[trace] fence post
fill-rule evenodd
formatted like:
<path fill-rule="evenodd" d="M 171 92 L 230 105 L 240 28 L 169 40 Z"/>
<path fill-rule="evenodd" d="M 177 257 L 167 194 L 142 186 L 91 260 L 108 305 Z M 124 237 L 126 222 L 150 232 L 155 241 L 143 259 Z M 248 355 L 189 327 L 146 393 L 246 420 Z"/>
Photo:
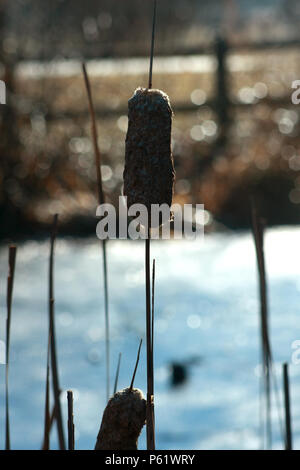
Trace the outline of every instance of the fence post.
<path fill-rule="evenodd" d="M 229 120 L 229 109 L 230 101 L 228 95 L 228 83 L 227 62 L 226 64 L 228 50 L 229 48 L 226 39 L 218 35 L 215 42 L 215 56 L 217 61 L 216 80 L 216 103 L 215 108 L 217 115 L 219 130 L 219 135 L 217 145 L 219 147 L 224 147 L 227 142 L 227 135 Z"/>

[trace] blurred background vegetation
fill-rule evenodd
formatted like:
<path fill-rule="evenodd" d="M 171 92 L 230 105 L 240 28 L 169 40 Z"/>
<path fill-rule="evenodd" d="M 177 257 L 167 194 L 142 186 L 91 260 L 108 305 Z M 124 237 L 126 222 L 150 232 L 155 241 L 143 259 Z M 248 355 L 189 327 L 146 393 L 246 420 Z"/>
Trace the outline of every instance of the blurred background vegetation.
<path fill-rule="evenodd" d="M 54 0 L 50 1 L 24 0 L 0 0 L 0 77 L 7 85 L 7 106 L 0 105 L 0 237 L 21 236 L 42 233 L 55 213 L 59 212 L 63 232 L 75 234 L 93 233 L 95 229 L 95 191 L 96 175 L 90 132 L 88 109 L 80 63 L 85 60 L 90 74 L 97 114 L 104 186 L 108 201 L 116 202 L 121 191 L 124 160 L 124 144 L 127 127 L 127 102 L 137 86 L 147 86 L 148 62 L 152 12 L 152 0 L 84 0 Z M 166 0 L 158 1 L 158 11 L 153 86 L 164 90 L 170 97 L 174 112 L 172 144 L 177 175 L 174 203 L 203 203 L 210 216 L 207 222 L 217 221 L 230 228 L 243 228 L 249 226 L 249 195 L 254 193 L 269 224 L 299 223 L 300 219 L 300 141 L 299 107 L 291 103 L 292 81 L 300 78 L 300 3 L 296 0 Z"/>

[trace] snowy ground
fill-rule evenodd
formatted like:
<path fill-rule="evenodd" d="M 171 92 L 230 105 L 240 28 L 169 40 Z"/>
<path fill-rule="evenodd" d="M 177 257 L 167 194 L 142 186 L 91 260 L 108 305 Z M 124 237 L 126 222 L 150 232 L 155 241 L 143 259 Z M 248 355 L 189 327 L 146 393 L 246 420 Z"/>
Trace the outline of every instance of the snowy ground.
<path fill-rule="evenodd" d="M 152 256 L 156 258 L 155 392 L 157 439 L 157 449 L 260 449 L 259 412 L 259 336 L 257 278 L 253 242 L 249 233 L 206 235 L 204 242 L 152 242 Z M 61 387 L 75 392 L 74 408 L 76 432 L 76 448 L 93 449 L 105 402 L 105 355 L 101 249 L 98 239 L 59 240 L 57 244 L 55 274 L 56 320 Z M 43 432 L 47 329 L 47 290 L 48 242 L 26 242 L 18 248 L 11 332 L 10 401 L 12 447 L 16 449 L 40 449 Z M 300 449 L 300 365 L 292 364 L 292 342 L 300 339 L 299 307 L 300 289 L 300 228 L 276 228 L 268 231 L 266 238 L 266 258 L 269 283 L 269 296 L 272 344 L 276 366 L 278 383 L 281 389 L 281 362 L 290 362 L 293 426 L 295 447 Z M 112 241 L 108 244 L 112 350 L 112 377 L 116 368 L 119 352 L 122 352 L 119 388 L 128 386 L 134 365 L 139 339 L 144 336 L 145 310 L 143 261 L 143 243 L 128 241 Z M 185 361 L 199 356 L 202 361 L 189 367 L 189 378 L 186 384 L 174 390 L 170 386 L 170 362 Z M 5 323 L 5 298 L 7 267 L 7 250 L 3 246 L 0 250 L 0 339 L 4 341 Z M 4 365 L 0 365 L 0 447 L 4 446 Z M 135 384 L 145 391 L 145 344 Z M 274 448 L 282 448 L 277 410 L 274 405 Z M 66 392 L 62 396 L 63 409 L 66 415 Z M 52 448 L 56 448 L 56 433 L 52 432 Z M 144 431 L 139 446 L 145 448 Z"/>

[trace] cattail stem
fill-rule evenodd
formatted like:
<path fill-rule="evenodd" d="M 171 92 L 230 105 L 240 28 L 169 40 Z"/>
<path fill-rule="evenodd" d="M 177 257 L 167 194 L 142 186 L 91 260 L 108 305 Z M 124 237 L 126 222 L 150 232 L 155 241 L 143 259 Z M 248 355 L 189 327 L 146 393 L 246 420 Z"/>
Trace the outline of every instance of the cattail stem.
<path fill-rule="evenodd" d="M 60 391 L 58 371 L 56 348 L 55 318 L 54 311 L 54 250 L 57 231 L 58 214 L 55 214 L 51 233 L 50 244 L 49 274 L 49 330 L 51 333 L 51 358 L 52 378 L 55 407 L 58 437 L 60 450 L 66 450 L 65 442 L 60 398 Z"/>
<path fill-rule="evenodd" d="M 68 450 L 74 450 L 75 448 L 75 430 L 73 418 L 73 392 L 71 391 L 67 391 L 68 412 Z"/>
<path fill-rule="evenodd" d="M 110 349 L 109 316 L 108 292 L 108 286 L 107 263 L 107 259 L 106 240 L 102 240 L 103 265 L 104 283 L 104 298 L 105 320 L 105 337 L 106 351 L 106 384 L 107 400 L 109 399 L 110 393 Z"/>
<path fill-rule="evenodd" d="M 155 259 L 153 259 L 152 274 L 152 299 L 151 322 L 151 416 L 153 431 L 153 443 L 155 449 L 155 425 L 154 402 L 154 311 L 155 289 Z"/>
<path fill-rule="evenodd" d="M 292 450 L 292 431 L 291 422 L 290 401 L 289 383 L 288 368 L 288 364 L 284 362 L 283 367 L 283 380 L 284 390 L 285 412 L 285 425 L 286 423 L 285 429 L 286 433 L 285 434 L 285 450 Z"/>
<path fill-rule="evenodd" d="M 98 138 L 95 114 L 90 84 L 88 74 L 84 63 L 82 66 L 85 84 L 88 97 L 89 109 L 91 121 L 91 128 L 95 159 L 97 182 L 98 205 L 99 205 L 105 202 L 105 201 L 102 183 L 101 164 L 101 156 L 98 144 Z M 109 322 L 109 311 L 108 288 L 107 259 L 106 240 L 102 240 L 103 265 L 104 285 L 104 297 L 105 319 L 105 331 L 106 353 L 106 388 L 107 400 L 109 399 L 110 393 L 110 345 Z"/>
<path fill-rule="evenodd" d="M 9 386 L 8 382 L 9 370 L 9 363 L 10 341 L 10 331 L 11 319 L 12 301 L 13 289 L 15 268 L 16 254 L 17 250 L 16 246 L 10 246 L 9 249 L 9 261 L 8 259 L 9 269 L 7 281 L 7 308 L 6 331 L 6 363 L 5 386 L 5 400 L 6 416 L 5 439 L 5 449 L 10 451 L 10 431 L 9 408 Z"/>
<path fill-rule="evenodd" d="M 151 333 L 152 339 L 152 343 L 151 347 L 152 351 L 152 358 L 154 355 L 154 307 L 155 289 L 155 259 L 153 259 L 152 272 L 152 326 L 151 324 L 152 329 Z M 154 358 L 153 360 L 153 369 L 154 367 Z M 154 385 L 154 380 L 153 382 L 153 387 Z"/>
<path fill-rule="evenodd" d="M 146 292 L 146 331 L 147 365 L 147 405 L 146 414 L 147 420 L 146 424 L 147 444 L 147 450 L 155 450 L 155 435 L 153 413 L 152 414 L 153 406 L 153 357 L 152 330 L 151 299 L 150 265 L 150 218 L 149 216 L 148 227 L 148 236 L 145 241 L 145 270 Z"/>
<path fill-rule="evenodd" d="M 151 45 L 150 58 L 149 77 L 148 88 L 151 89 L 152 87 L 152 76 L 153 64 L 154 50 L 155 34 L 156 14 L 156 10 L 157 4 L 156 0 L 154 0 L 153 16 L 152 29 Z"/>

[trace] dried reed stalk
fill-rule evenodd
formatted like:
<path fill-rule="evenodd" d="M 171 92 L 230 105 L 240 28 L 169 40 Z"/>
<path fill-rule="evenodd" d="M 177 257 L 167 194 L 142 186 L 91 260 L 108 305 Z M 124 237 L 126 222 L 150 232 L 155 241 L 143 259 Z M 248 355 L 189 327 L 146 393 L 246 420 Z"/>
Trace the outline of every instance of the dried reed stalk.
<path fill-rule="evenodd" d="M 152 74 L 153 66 L 154 50 L 155 34 L 156 16 L 157 2 L 158 1 L 154 0 L 153 18 L 152 25 L 152 32 L 151 43 L 150 58 L 149 77 L 148 84 L 148 88 L 151 89 L 152 87 Z"/>
<path fill-rule="evenodd" d="M 255 243 L 259 280 L 260 304 L 261 343 L 261 350 L 263 370 L 261 391 L 264 395 L 265 409 L 264 420 L 261 415 L 261 424 L 264 428 L 262 433 L 263 443 L 262 448 L 266 447 L 267 449 L 272 447 L 272 433 L 271 410 L 271 381 L 272 379 L 275 394 L 275 398 L 280 430 L 283 442 L 285 442 L 281 409 L 278 386 L 275 371 L 273 365 L 273 358 L 269 332 L 267 298 L 267 285 L 265 265 L 264 246 L 264 221 L 258 217 L 255 201 L 253 197 L 251 199 L 252 221 L 253 234 Z M 262 405 L 263 403 L 262 396 L 260 398 Z M 261 414 L 263 409 L 261 404 Z"/>
<path fill-rule="evenodd" d="M 73 392 L 71 391 L 67 391 L 68 412 L 68 450 L 74 450 L 75 448 L 75 428 L 74 424 L 73 407 Z"/>
<path fill-rule="evenodd" d="M 153 430 L 154 438 L 153 436 L 154 444 L 154 448 L 155 446 L 155 423 L 154 400 L 154 315 L 155 293 L 155 259 L 153 259 L 152 274 L 152 298 L 151 321 L 151 398 L 152 396 L 151 403 L 151 418 L 153 425 Z"/>
<path fill-rule="evenodd" d="M 254 199 L 251 200 L 252 212 L 252 220 L 253 234 L 255 243 L 259 281 L 260 303 L 261 344 L 262 352 L 263 377 L 265 400 L 266 405 L 265 409 L 266 443 L 267 448 L 271 448 L 272 443 L 271 406 L 271 391 L 270 372 L 272 359 L 270 345 L 268 326 L 267 292 L 266 276 L 265 269 L 264 249 L 263 242 L 264 228 L 262 220 L 258 217 Z"/>
<path fill-rule="evenodd" d="M 284 362 L 283 367 L 283 381 L 284 391 L 285 413 L 285 450 L 292 450 L 293 446 L 292 445 L 292 432 L 291 419 L 290 402 L 289 381 L 288 368 L 288 364 Z"/>
<path fill-rule="evenodd" d="M 82 66 L 84 78 L 88 99 L 91 122 L 91 130 L 94 150 L 96 170 L 97 180 L 98 203 L 99 205 L 105 202 L 105 201 L 102 183 L 101 164 L 101 157 L 98 142 L 98 138 L 95 114 L 90 84 L 88 74 L 84 63 Z M 103 264 L 104 286 L 105 321 L 106 352 L 106 390 L 107 400 L 109 399 L 110 393 L 110 345 L 109 322 L 109 309 L 108 288 L 107 259 L 106 240 L 102 240 Z"/>
<path fill-rule="evenodd" d="M 6 362 L 5 385 L 5 405 L 6 415 L 5 438 L 5 449 L 10 451 L 10 430 L 9 407 L 9 385 L 8 381 L 9 373 L 9 363 L 10 341 L 10 333 L 11 319 L 12 303 L 13 289 L 16 257 L 17 247 L 12 244 L 9 248 L 9 258 L 8 260 L 9 268 L 7 280 L 7 308 L 6 331 Z"/>
<path fill-rule="evenodd" d="M 147 450 L 155 450 L 155 435 L 154 422 L 152 413 L 153 397 L 153 361 L 152 338 L 152 333 L 151 303 L 150 294 L 151 289 L 150 276 L 150 233 L 148 233 L 148 237 L 145 241 L 146 243 L 145 248 L 145 258 L 146 280 L 146 337 L 147 359 L 147 397 L 146 420 L 147 442 Z"/>
<path fill-rule="evenodd" d="M 58 437 L 60 450 L 66 450 L 62 414 L 60 400 L 60 392 L 58 368 L 56 348 L 55 318 L 54 309 L 54 252 L 57 229 L 58 215 L 55 214 L 51 233 L 50 242 L 49 272 L 49 329 L 51 340 L 51 346 L 50 350 L 51 354 L 51 360 L 52 378 L 53 390 L 55 405 L 55 415 L 57 426 Z"/>
<path fill-rule="evenodd" d="M 152 323 L 151 327 L 152 331 L 151 330 L 152 343 L 151 347 L 152 351 L 152 358 L 154 354 L 154 309 L 155 291 L 155 259 L 153 259 L 152 272 Z M 154 361 L 153 362 L 154 364 Z"/>
<path fill-rule="evenodd" d="M 122 354 L 120 352 L 119 354 L 118 363 L 116 373 L 114 385 L 114 391 L 113 393 L 115 394 L 117 390 L 118 381 L 120 368 L 121 358 Z"/>
<path fill-rule="evenodd" d="M 135 378 L 137 369 L 138 367 L 140 356 L 140 352 L 142 344 L 142 340 L 141 338 L 138 350 L 136 362 L 132 378 L 130 386 L 130 390 L 134 389 L 133 388 Z"/>
<path fill-rule="evenodd" d="M 49 426 L 49 437 L 50 435 L 54 421 L 55 421 L 56 413 L 55 402 L 54 404 L 50 415 Z M 47 447 L 46 446 L 45 439 L 44 437 L 42 445 L 41 450 L 49 450 L 45 448 Z"/>
<path fill-rule="evenodd" d="M 48 341 L 47 354 L 46 379 L 45 396 L 45 401 L 44 424 L 44 439 L 43 443 L 42 450 L 50 450 L 50 432 L 51 428 L 50 405 L 50 354 L 51 342 L 51 338 L 50 321 L 49 323 Z"/>

